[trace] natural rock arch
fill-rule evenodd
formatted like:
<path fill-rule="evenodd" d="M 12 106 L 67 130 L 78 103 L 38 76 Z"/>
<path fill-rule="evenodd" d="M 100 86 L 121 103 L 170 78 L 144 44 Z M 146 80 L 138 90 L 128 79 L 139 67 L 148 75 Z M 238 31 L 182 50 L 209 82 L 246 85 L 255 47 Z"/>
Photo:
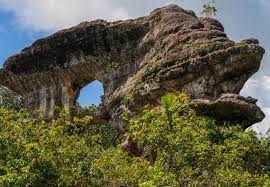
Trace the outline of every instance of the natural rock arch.
<path fill-rule="evenodd" d="M 96 80 L 88 84 L 80 90 L 80 93 L 76 101 L 76 104 L 82 107 L 89 107 L 94 105 L 97 106 L 100 104 L 101 104 L 103 96 L 104 96 L 104 87 L 102 83 L 100 81 Z"/>
<path fill-rule="evenodd" d="M 252 99 L 246 99 L 238 95 L 247 79 L 258 70 L 264 51 L 259 45 L 257 40 L 251 39 L 236 43 L 228 39 L 221 24 L 216 20 L 209 18 L 199 18 L 191 11 L 185 10 L 175 5 L 171 5 L 153 11 L 147 16 L 132 20 L 112 22 L 100 20 L 82 23 L 75 27 L 60 31 L 46 38 L 38 40 L 34 44 L 8 59 L 0 73 L 0 83 L 17 92 L 25 97 L 25 107 L 31 110 L 41 109 L 47 114 L 56 105 L 70 109 L 74 106 L 76 97 L 80 89 L 93 80 L 100 80 L 104 86 L 104 96 L 101 111 L 111 123 L 117 125 L 122 124 L 118 117 L 123 111 L 127 112 L 132 116 L 136 115 L 146 103 L 157 104 L 160 96 L 167 92 L 177 92 L 186 91 L 194 101 L 193 105 L 198 112 L 202 108 L 213 108 L 220 112 L 211 111 L 203 113 L 217 117 L 222 114 L 222 106 L 226 106 L 227 115 L 232 115 L 232 121 L 241 122 L 244 127 L 262 120 L 265 116 Z M 225 97 L 223 93 L 231 93 Z"/>

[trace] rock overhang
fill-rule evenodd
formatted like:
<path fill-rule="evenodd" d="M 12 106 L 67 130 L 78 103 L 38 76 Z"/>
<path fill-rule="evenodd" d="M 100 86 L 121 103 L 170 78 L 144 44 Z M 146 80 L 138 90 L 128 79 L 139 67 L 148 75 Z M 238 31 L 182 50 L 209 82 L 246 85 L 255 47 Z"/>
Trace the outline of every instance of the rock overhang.
<path fill-rule="evenodd" d="M 26 99 L 25 105 L 29 110 L 41 109 L 47 112 L 55 105 L 63 107 L 72 108 L 81 88 L 94 80 L 100 80 L 104 85 L 105 93 L 101 110 L 106 114 L 113 124 L 122 124 L 118 117 L 124 111 L 129 113 L 133 116 L 137 114 L 146 103 L 157 104 L 160 97 L 167 92 L 187 92 L 193 100 L 202 99 L 207 99 L 214 103 L 225 93 L 238 94 L 249 77 L 259 69 L 264 50 L 256 39 L 250 39 L 237 43 L 228 39 L 221 23 L 214 19 L 208 18 L 199 18 L 191 11 L 185 10 L 175 5 L 171 5 L 155 10 L 147 16 L 132 20 L 113 22 L 112 23 L 100 20 L 82 23 L 75 27 L 60 31 L 46 38 L 37 41 L 31 46 L 25 49 L 19 54 L 12 56 L 5 62 L 4 67 L 0 72 L 0 83 L 23 95 Z M 250 124 L 245 123 L 245 127 L 261 120 L 263 115 L 259 113 L 257 119 L 251 120 Z M 256 109 L 254 114 L 260 110 L 253 102 L 252 108 Z M 220 111 L 215 115 L 221 115 Z M 225 105 L 229 107 L 233 105 Z"/>

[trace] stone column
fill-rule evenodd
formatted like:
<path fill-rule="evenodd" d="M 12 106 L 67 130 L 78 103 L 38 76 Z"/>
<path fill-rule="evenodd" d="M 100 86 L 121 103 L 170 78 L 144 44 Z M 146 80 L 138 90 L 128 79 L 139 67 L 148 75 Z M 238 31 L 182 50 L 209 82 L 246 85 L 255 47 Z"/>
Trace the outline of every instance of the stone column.
<path fill-rule="evenodd" d="M 74 89 L 70 87 L 67 87 L 63 85 L 59 85 L 59 87 L 43 87 L 38 90 L 36 90 L 33 92 L 28 93 L 24 95 L 25 101 L 24 106 L 25 106 L 31 111 L 39 110 L 44 112 L 45 116 L 49 116 L 54 106 L 58 106 L 61 108 L 69 109 L 74 106 L 79 93 L 79 89 Z"/>

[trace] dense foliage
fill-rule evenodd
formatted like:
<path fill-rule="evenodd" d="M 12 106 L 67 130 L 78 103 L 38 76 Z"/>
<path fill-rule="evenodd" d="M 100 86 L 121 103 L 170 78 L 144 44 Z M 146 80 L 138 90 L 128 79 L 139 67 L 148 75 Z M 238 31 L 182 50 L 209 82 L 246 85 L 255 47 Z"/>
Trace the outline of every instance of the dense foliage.
<path fill-rule="evenodd" d="M 91 125 L 91 117 L 87 116 L 83 119 L 66 120 L 66 112 L 61 112 L 58 119 L 46 122 L 40 118 L 39 120 L 31 119 L 25 109 L 18 112 L 12 110 L 0 109 L 0 186 L 188 186 L 270 186 L 270 139 L 258 139 L 254 132 L 244 132 L 240 126 L 218 125 L 214 120 L 204 117 L 196 116 L 195 112 L 184 103 L 188 98 L 183 93 L 177 96 L 173 94 L 168 94 L 161 98 L 161 106 L 153 107 L 147 106 L 139 117 L 129 120 L 130 126 L 129 130 L 125 136 L 131 136 L 137 142 L 137 146 L 140 156 L 133 156 L 121 149 L 120 145 L 123 139 L 115 129 L 107 125 Z M 123 115 L 126 120 L 127 116 Z"/>
<path fill-rule="evenodd" d="M 96 169 L 95 164 L 96 161 L 106 149 L 117 146 L 120 142 L 119 135 L 116 130 L 106 125 L 97 126 L 95 125 L 88 125 L 92 118 L 88 116 L 83 119 L 75 118 L 73 122 L 66 120 L 66 112 L 61 112 L 58 119 L 54 120 L 49 124 L 42 120 L 37 120 L 29 118 L 29 113 L 24 110 L 17 112 L 10 110 L 0 109 L 0 186 L 91 186 L 99 186 L 102 184 L 101 173 Z"/>
<path fill-rule="evenodd" d="M 23 103 L 23 101 L 22 97 L 17 94 L 11 90 L 5 87 L 0 85 L 0 107 L 5 108 L 13 109 L 17 109 L 17 110 L 21 108 Z"/>
<path fill-rule="evenodd" d="M 219 126 L 211 119 L 196 116 L 195 112 L 186 106 L 183 101 L 187 99 L 184 95 L 176 96 L 172 94 L 168 94 L 161 99 L 162 106 L 153 108 L 148 107 L 143 111 L 142 116 L 135 119 L 131 119 L 130 133 L 137 143 L 142 153 L 142 157 L 135 157 L 131 158 L 126 154 L 114 148 L 107 151 L 102 155 L 102 162 L 98 164 L 108 183 L 129 185 L 132 186 L 177 186 L 183 185 L 200 186 L 270 186 L 270 160 L 269 139 L 262 140 L 258 140 L 254 132 L 245 132 L 238 126 Z"/>

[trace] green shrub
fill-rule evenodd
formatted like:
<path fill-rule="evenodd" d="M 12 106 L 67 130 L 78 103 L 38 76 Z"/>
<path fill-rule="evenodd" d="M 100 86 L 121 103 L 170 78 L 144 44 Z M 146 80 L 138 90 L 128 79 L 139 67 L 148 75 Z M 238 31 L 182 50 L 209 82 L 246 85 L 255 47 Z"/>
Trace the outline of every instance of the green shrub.
<path fill-rule="evenodd" d="M 202 14 L 206 16 L 207 17 L 215 17 L 218 11 L 216 7 L 215 0 L 211 0 L 211 1 L 203 5 L 203 7 Z"/>
<path fill-rule="evenodd" d="M 100 172 L 96 170 L 94 163 L 95 159 L 99 158 L 103 151 L 109 147 L 118 145 L 121 142 L 119 133 L 114 129 L 108 125 L 90 125 L 91 117 L 88 116 L 83 119 L 75 119 L 72 123 L 66 119 L 66 117 L 63 113 L 58 119 L 54 120 L 49 124 L 42 120 L 38 121 L 29 117 L 29 113 L 24 110 L 17 112 L 0 108 L 0 186 L 91 186 L 102 185 L 100 178 Z"/>
<path fill-rule="evenodd" d="M 212 119 L 198 115 L 184 103 L 189 99 L 184 93 L 177 96 L 173 94 L 168 94 L 161 98 L 161 106 L 153 107 L 147 106 L 140 116 L 129 120 L 130 126 L 126 136 L 131 136 L 136 142 L 140 156 L 133 156 L 122 150 L 119 145 L 124 141 L 117 130 L 107 125 L 91 125 L 92 117 L 87 116 L 83 119 L 75 118 L 71 121 L 66 120 L 66 111 L 60 112 L 57 119 L 47 122 L 30 118 L 29 113 L 24 110 L 16 111 L 8 109 L 0 109 L 0 186 L 123 186 L 229 186 L 270 186 L 270 158 L 269 139 L 257 139 L 255 132 L 244 132 L 240 126 L 223 126 L 218 124 Z"/>
<path fill-rule="evenodd" d="M 18 110 L 18 109 L 22 108 L 23 104 L 23 98 L 16 93 L 9 89 L 5 87 L 0 85 L 0 108 L 5 108 L 14 109 Z"/>
<path fill-rule="evenodd" d="M 180 100 L 187 100 L 182 94 L 180 98 L 172 94 L 167 94 L 161 100 L 162 106 L 158 107 L 146 107 L 141 116 L 130 120 L 130 126 L 129 133 L 137 143 L 139 149 L 142 153 L 141 157 L 130 157 L 126 154 L 120 153 L 118 149 L 106 151 L 101 158 L 98 167 L 104 175 L 107 182 L 112 184 L 120 184 L 134 186 L 183 186 L 187 185 L 192 186 L 269 186 L 270 156 L 269 139 L 263 139 L 259 140 L 254 132 L 244 132 L 240 126 L 218 126 L 214 120 L 204 117 L 198 117 L 193 110 Z"/>

